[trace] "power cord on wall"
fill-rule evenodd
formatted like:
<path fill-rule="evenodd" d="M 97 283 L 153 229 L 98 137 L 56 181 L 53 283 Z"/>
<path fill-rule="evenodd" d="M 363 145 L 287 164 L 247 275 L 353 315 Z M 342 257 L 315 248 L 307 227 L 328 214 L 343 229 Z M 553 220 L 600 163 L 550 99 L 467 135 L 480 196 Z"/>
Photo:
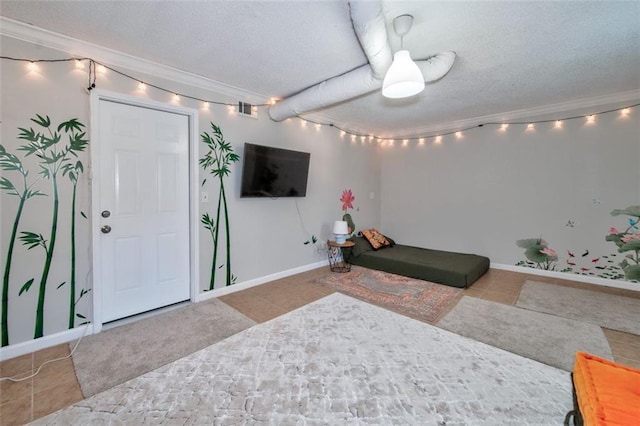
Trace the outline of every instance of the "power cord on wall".
<path fill-rule="evenodd" d="M 28 376 L 19 378 L 11 377 L 0 377 L 0 381 L 8 381 L 16 383 L 17 382 L 21 382 L 32 378 L 36 376 L 42 369 L 46 365 L 55 362 L 60 361 L 71 358 L 82 340 L 84 338 L 91 323 L 89 321 L 85 326 L 85 328 L 81 336 L 76 343 L 73 348 L 69 355 L 59 358 L 46 361 L 41 364 L 35 372 Z"/>

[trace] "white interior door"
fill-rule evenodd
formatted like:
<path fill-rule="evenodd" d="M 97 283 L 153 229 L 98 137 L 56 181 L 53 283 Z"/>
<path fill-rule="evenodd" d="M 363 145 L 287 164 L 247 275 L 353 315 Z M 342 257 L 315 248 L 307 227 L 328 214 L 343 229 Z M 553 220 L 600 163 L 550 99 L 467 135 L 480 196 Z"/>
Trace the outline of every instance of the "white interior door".
<path fill-rule="evenodd" d="M 189 222 L 189 117 L 181 114 L 125 104 L 101 99 L 99 103 L 98 145 L 99 153 L 98 170 L 94 172 L 94 179 L 99 179 L 100 190 L 98 227 L 100 250 L 100 276 L 102 295 L 102 321 L 107 322 L 190 299 Z"/>

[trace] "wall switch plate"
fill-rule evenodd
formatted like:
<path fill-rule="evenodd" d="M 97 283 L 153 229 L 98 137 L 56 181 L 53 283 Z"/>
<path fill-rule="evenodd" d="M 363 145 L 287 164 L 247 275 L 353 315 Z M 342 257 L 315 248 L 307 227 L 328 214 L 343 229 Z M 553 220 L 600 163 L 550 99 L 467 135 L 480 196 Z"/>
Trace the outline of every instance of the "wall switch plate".
<path fill-rule="evenodd" d="M 205 203 L 209 202 L 209 196 L 208 192 L 204 191 L 202 191 L 201 194 L 201 202 Z"/>

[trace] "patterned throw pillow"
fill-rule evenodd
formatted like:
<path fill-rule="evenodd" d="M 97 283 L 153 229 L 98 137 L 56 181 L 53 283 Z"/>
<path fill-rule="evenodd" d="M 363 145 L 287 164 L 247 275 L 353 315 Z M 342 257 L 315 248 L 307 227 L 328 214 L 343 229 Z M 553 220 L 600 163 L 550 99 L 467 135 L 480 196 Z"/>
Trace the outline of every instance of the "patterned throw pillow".
<path fill-rule="evenodd" d="M 370 228 L 372 229 L 362 231 L 363 237 L 367 240 L 374 250 L 378 250 L 378 249 L 391 246 L 391 243 L 375 228 Z"/>

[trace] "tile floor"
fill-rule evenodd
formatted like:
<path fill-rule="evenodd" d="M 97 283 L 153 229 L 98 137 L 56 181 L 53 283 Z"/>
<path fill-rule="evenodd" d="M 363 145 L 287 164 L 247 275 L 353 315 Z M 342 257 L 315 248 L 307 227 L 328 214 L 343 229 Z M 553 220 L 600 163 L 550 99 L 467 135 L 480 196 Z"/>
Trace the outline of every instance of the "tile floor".
<path fill-rule="evenodd" d="M 0 381 L 0 426 L 23 424 L 75 403 L 83 398 L 75 375 L 71 359 L 65 360 L 44 366 L 41 373 L 32 379 L 17 383 Z M 264 322 L 330 294 L 334 291 L 314 284 L 312 280 L 331 273 L 327 268 L 322 268 L 220 297 L 220 299 L 257 322 Z M 444 316 L 462 296 L 466 295 L 507 304 L 515 304 L 524 281 L 532 280 L 567 286 L 589 289 L 619 295 L 640 298 L 640 292 L 602 287 L 571 281 L 492 269 L 469 288 L 461 292 L 457 299 L 440 317 Z M 69 354 L 69 347 L 65 344 L 8 360 L 0 363 L 0 377 L 25 377 L 46 360 L 63 357 Z M 616 361 L 640 369 L 640 336 L 613 330 L 604 329 Z"/>

